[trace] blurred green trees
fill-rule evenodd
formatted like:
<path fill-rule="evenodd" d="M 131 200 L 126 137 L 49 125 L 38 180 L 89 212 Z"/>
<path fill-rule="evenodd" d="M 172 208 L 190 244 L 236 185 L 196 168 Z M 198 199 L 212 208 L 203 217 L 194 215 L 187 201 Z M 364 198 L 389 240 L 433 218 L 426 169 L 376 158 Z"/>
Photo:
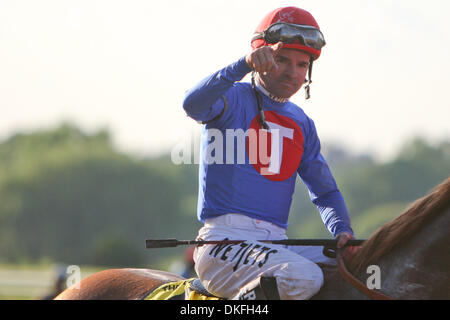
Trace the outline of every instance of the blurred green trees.
<path fill-rule="evenodd" d="M 191 199 L 196 192 L 196 176 L 194 167 L 189 171 L 171 164 L 168 158 L 148 160 L 138 160 L 114 150 L 108 133 L 103 130 L 88 136 L 72 125 L 66 124 L 54 130 L 15 135 L 0 145 L 0 256 L 3 261 L 17 262 L 37 260 L 44 257 L 75 264 L 103 264 L 117 266 L 144 264 L 151 253 L 145 251 L 145 239 L 150 236 L 163 237 L 169 234 L 190 237 L 195 227 L 195 206 L 186 207 L 186 199 Z"/>
<path fill-rule="evenodd" d="M 200 225 L 196 218 L 197 192 L 197 165 L 174 165 L 168 156 L 149 159 L 140 159 L 116 150 L 108 131 L 102 130 L 89 134 L 82 131 L 73 124 L 66 123 L 55 129 L 17 134 L 0 143 L 0 260 L 6 262 L 32 262 L 44 258 L 74 264 L 90 264 L 110 266 L 156 266 L 163 257 L 182 253 L 182 249 L 145 250 L 145 238 L 174 237 L 181 239 L 193 239 Z M 369 156 L 355 156 L 336 146 L 331 146 L 324 151 L 349 208 L 357 237 L 367 237 L 377 228 L 402 212 L 408 203 L 424 195 L 434 186 L 450 175 L 450 143 L 445 141 L 438 145 L 432 145 L 417 137 L 406 143 L 395 159 L 389 163 L 378 164 Z M 310 201 L 306 190 L 299 179 L 291 211 L 290 235 L 296 237 L 331 237 L 325 229 L 315 208 Z"/>

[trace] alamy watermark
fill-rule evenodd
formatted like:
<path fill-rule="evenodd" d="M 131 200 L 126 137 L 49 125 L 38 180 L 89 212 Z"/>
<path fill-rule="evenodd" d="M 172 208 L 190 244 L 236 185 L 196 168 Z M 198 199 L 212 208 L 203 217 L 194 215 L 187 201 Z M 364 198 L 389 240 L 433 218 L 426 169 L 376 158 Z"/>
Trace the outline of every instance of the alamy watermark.
<path fill-rule="evenodd" d="M 369 265 L 367 268 L 366 272 L 370 275 L 366 281 L 366 287 L 372 290 L 375 289 L 381 289 L 381 271 L 379 266 L 377 265 Z"/>
<path fill-rule="evenodd" d="M 79 266 L 75 265 L 69 265 L 66 269 L 66 273 L 67 277 L 66 282 L 66 286 L 67 288 L 72 287 L 71 289 L 75 289 L 79 290 L 80 288 L 81 274 L 81 269 Z"/>
<path fill-rule="evenodd" d="M 226 129 L 225 132 L 221 130 L 213 128 L 204 130 L 202 134 L 205 136 L 207 145 L 202 148 L 200 146 L 200 139 L 193 138 L 192 134 L 185 135 L 181 141 L 177 142 L 171 151 L 171 159 L 173 163 L 177 165 L 184 164 L 199 164 L 201 159 L 206 164 L 247 164 L 245 163 L 264 165 L 269 166 L 262 170 L 261 174 L 265 175 L 278 174 L 280 171 L 283 153 L 283 148 L 285 139 L 294 140 L 294 129 L 288 128 L 272 122 L 267 122 L 270 130 L 250 128 L 244 131 L 243 129 Z"/>

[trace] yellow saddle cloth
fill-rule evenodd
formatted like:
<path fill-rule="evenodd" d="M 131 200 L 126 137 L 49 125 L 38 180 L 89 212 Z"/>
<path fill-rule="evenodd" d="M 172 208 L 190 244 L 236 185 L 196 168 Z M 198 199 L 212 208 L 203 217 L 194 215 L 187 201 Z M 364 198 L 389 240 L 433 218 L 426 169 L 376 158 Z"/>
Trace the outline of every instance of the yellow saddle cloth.
<path fill-rule="evenodd" d="M 203 293 L 195 289 L 192 282 L 198 278 L 191 278 L 189 279 L 183 280 L 164 284 L 157 288 L 148 295 L 144 300 L 222 300 L 220 298 Z"/>

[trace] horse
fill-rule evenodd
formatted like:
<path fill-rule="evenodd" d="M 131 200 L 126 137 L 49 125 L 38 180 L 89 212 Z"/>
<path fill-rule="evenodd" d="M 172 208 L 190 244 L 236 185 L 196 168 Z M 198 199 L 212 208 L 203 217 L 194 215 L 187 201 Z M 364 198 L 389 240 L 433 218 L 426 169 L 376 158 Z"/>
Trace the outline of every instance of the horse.
<path fill-rule="evenodd" d="M 382 226 L 364 242 L 357 252 L 345 260 L 344 270 L 355 280 L 351 284 L 340 268 L 324 268 L 324 285 L 312 299 L 321 300 L 356 300 L 377 298 L 377 291 L 382 296 L 391 299 L 421 300 L 426 299 L 450 299 L 450 258 L 449 254 L 450 242 L 448 235 L 450 228 L 450 176 L 423 197 L 413 202 L 401 215 Z M 57 296 L 55 300 L 139 300 L 144 299 L 157 288 L 164 284 L 186 279 L 175 274 L 158 270 L 125 268 L 104 270 L 89 276 L 68 288 Z M 363 290 L 354 284 L 367 284 L 372 274 L 367 270 L 374 265 L 379 271 L 379 284 L 374 288 Z"/>

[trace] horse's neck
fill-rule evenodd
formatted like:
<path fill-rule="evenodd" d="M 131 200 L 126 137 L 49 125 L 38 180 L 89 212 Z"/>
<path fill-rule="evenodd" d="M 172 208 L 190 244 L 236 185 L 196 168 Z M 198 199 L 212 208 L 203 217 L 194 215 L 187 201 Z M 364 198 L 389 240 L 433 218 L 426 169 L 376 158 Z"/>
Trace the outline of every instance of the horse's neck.
<path fill-rule="evenodd" d="M 378 264 L 381 271 L 381 290 L 398 299 L 436 299 L 449 298 L 449 292 L 450 282 L 449 278 L 450 262 L 449 250 L 450 246 L 450 239 L 448 236 L 448 230 L 450 230 L 450 207 L 446 211 L 441 213 L 425 225 L 412 237 L 403 243 L 399 245 L 381 259 Z"/>
<path fill-rule="evenodd" d="M 361 293 L 342 278 L 336 266 L 335 268 L 328 268 L 322 269 L 324 273 L 324 285 L 321 289 L 319 293 L 311 299 L 318 300 L 337 300 L 341 299 L 345 300 L 354 299 L 369 299 Z M 363 279 L 363 277 L 359 277 L 359 279 Z"/>
<path fill-rule="evenodd" d="M 450 285 L 449 275 L 450 265 L 450 258 L 449 254 L 450 240 L 447 234 L 450 229 L 450 207 L 425 225 L 412 237 L 395 247 L 375 264 L 375 268 L 367 268 L 354 274 L 363 284 L 377 285 L 375 277 L 380 276 L 380 291 L 389 296 L 396 299 L 450 299 L 450 293 L 448 289 Z M 314 299 L 369 299 L 364 295 L 355 289 L 340 276 L 338 271 L 327 273 L 324 287 Z"/>

